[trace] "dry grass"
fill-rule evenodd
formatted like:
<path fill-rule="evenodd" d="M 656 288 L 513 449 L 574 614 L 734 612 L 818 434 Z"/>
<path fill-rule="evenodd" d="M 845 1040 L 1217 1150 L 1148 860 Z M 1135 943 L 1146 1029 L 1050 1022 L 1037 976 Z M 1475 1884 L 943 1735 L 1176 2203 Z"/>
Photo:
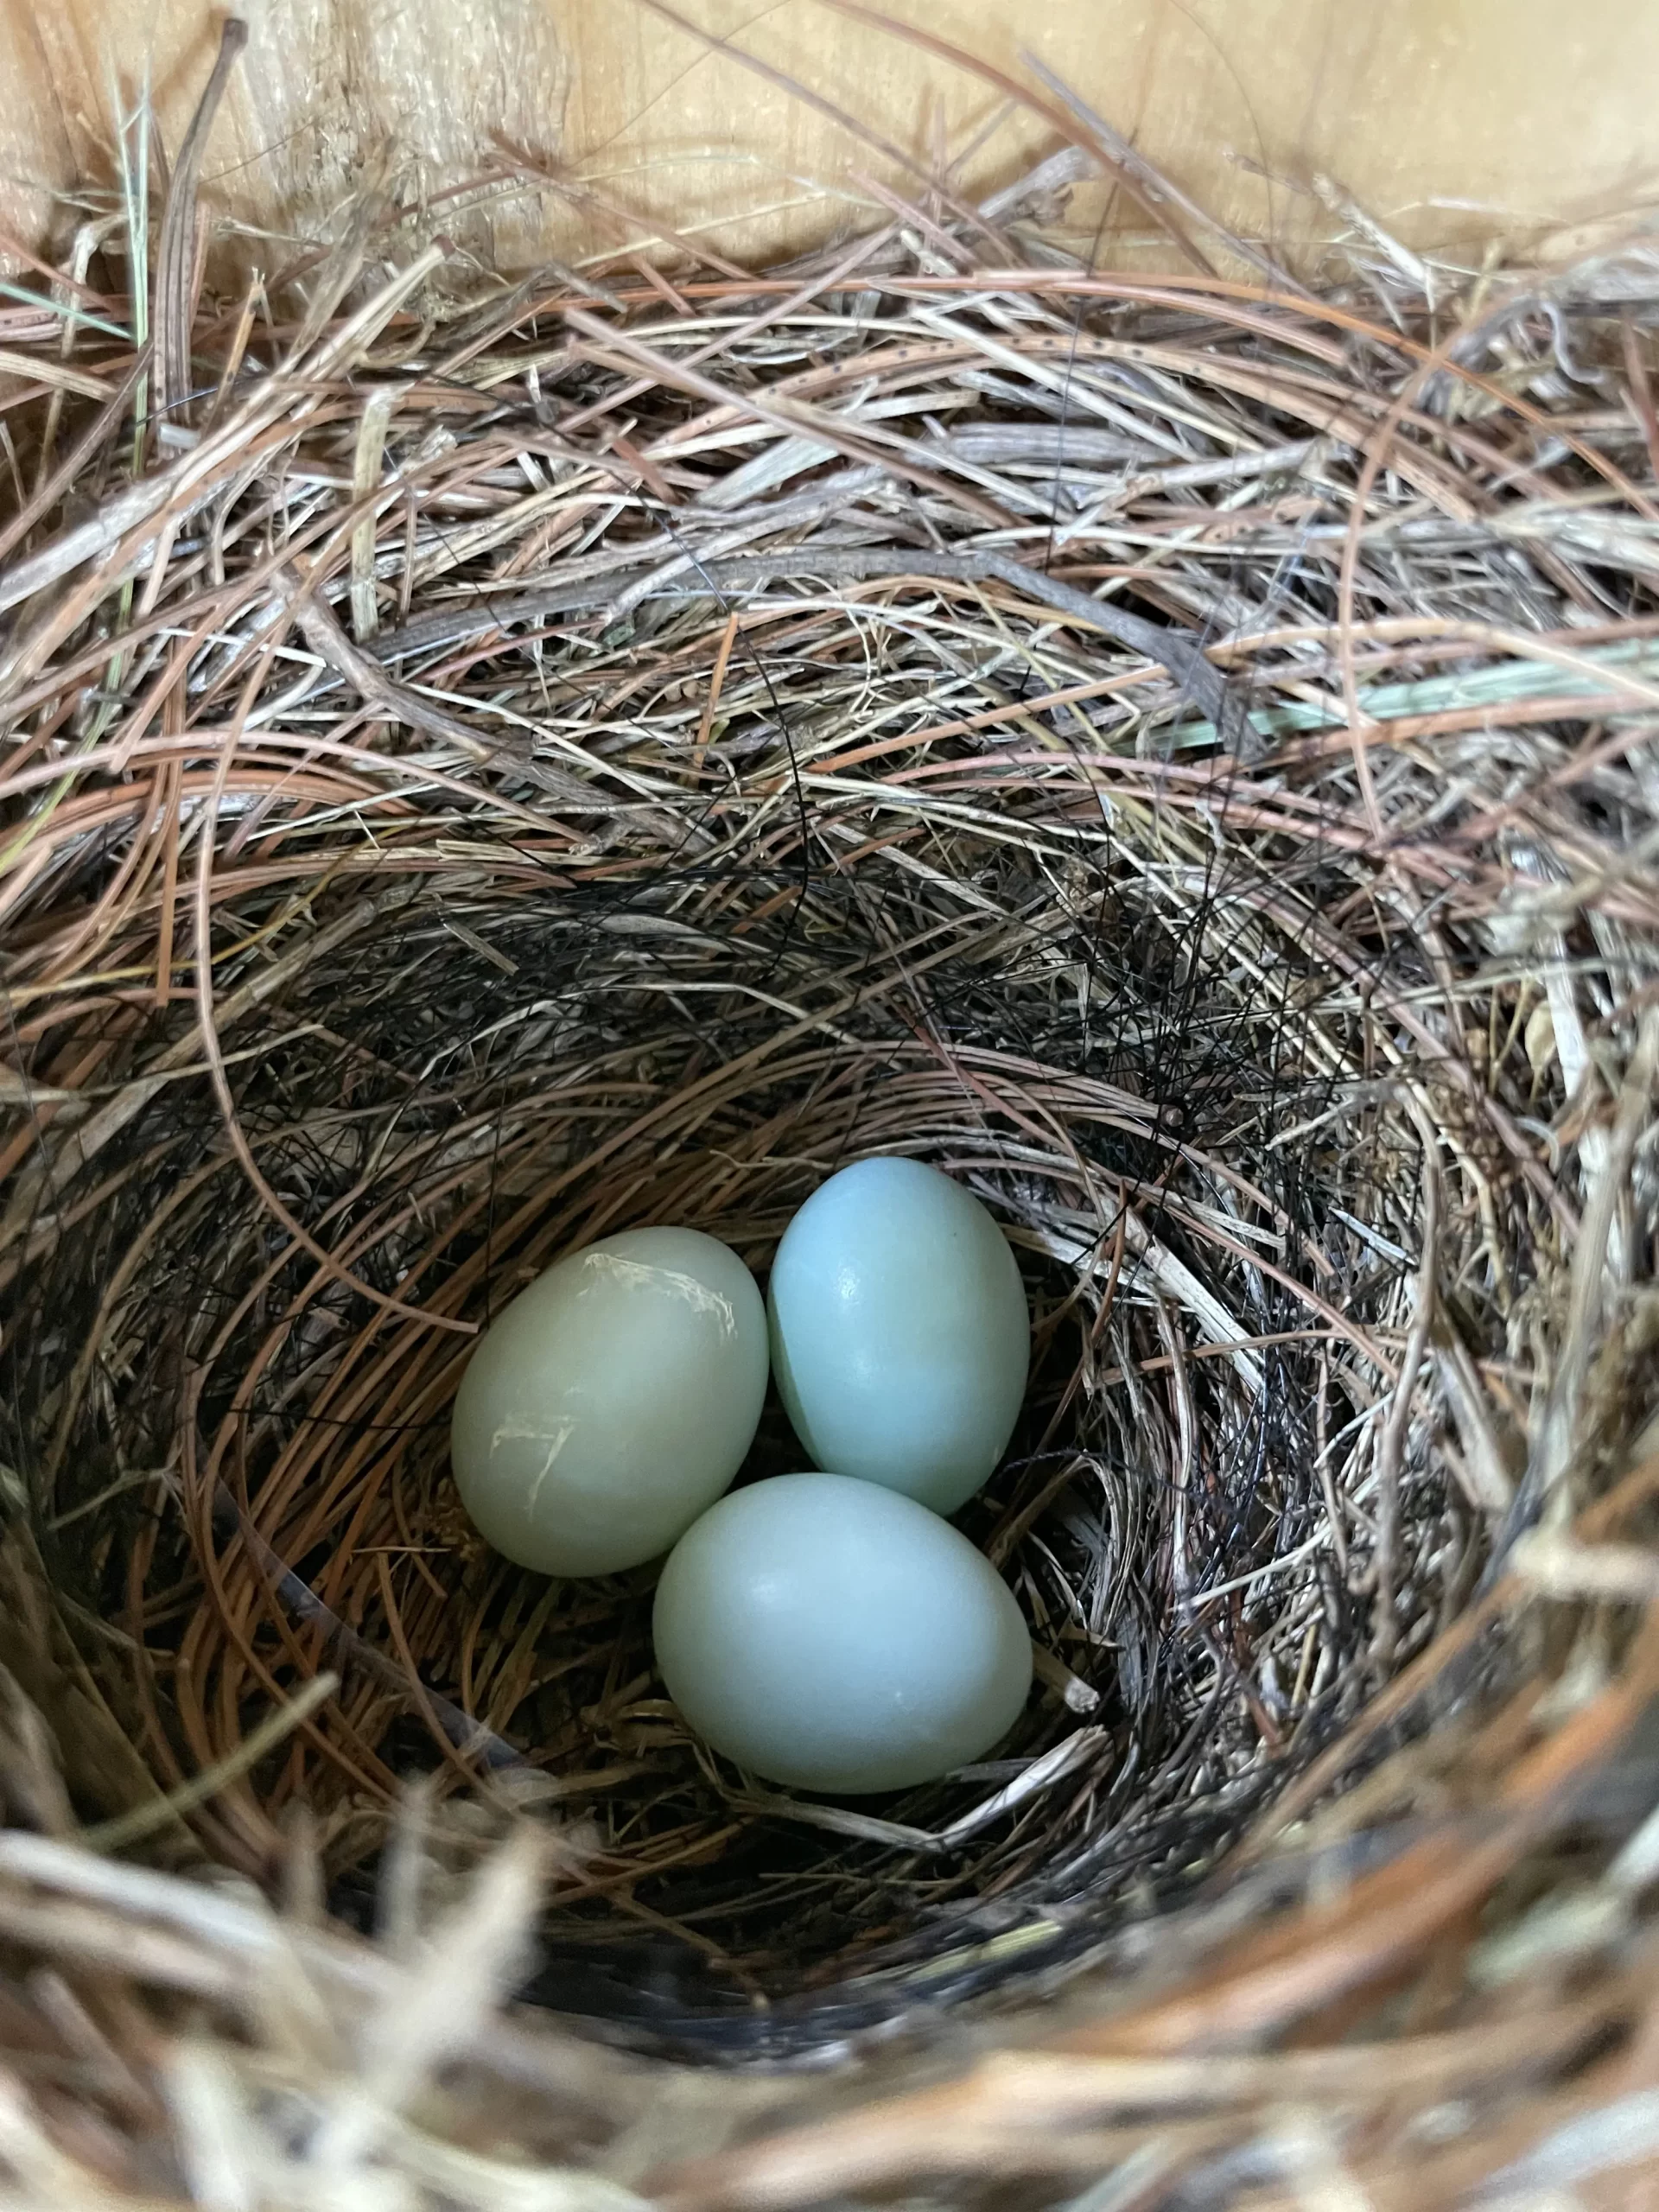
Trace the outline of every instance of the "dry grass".
<path fill-rule="evenodd" d="M 1655 1688 L 1653 1109 L 1659 1009 L 1656 423 L 1644 327 L 1659 276 L 1643 257 L 1456 289 L 1387 246 L 1320 296 L 1207 276 L 1128 283 L 1056 264 L 1037 221 L 1056 174 L 982 212 L 918 204 L 881 234 L 777 277 L 610 269 L 456 306 L 438 243 L 389 272 L 384 223 L 267 298 L 194 300 L 189 160 L 151 238 L 136 186 L 53 296 L 3 309 L 10 510 L 0 524 L 7 1141 L 0 1251 L 10 1491 L 0 1859 L 1 2159 L 20 2202 L 620 2204 L 636 2188 L 690 2209 L 1006 2194 L 1106 2212 L 1169 2202 L 1530 2198 L 1651 2156 L 1653 1784 L 1638 1726 Z M 938 1160 L 999 1211 L 1026 1270 L 1038 1327 L 1033 1394 L 1007 1465 L 965 1522 L 1015 1587 L 1042 1651 L 1041 1692 L 997 1763 L 856 1810 L 777 1797 L 690 1740 L 651 1677 L 648 1574 L 550 1586 L 480 1550 L 447 1483 L 446 1407 L 479 1323 L 559 1249 L 652 1218 L 712 1229 L 761 1271 L 790 1210 L 836 1164 L 880 1149 Z M 616 2043 L 729 2060 L 860 2056 L 826 2082 L 613 2056 L 506 1999 L 524 1988 Z M 789 1463 L 773 1417 L 750 1471 Z"/>

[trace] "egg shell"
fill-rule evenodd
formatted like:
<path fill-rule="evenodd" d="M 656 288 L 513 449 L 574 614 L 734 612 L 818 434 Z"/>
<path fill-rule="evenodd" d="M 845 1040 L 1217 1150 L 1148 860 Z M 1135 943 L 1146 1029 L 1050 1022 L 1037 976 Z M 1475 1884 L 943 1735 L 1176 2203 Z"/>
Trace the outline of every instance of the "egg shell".
<path fill-rule="evenodd" d="M 840 1796 L 891 1790 L 929 1781 L 982 1756 L 1009 1730 L 1025 1706 L 1033 1673 L 1029 1635 L 1014 1596 L 986 1558 L 952 1526 L 901 1493 L 834 1472 L 776 1477 L 730 1493 L 706 1512 L 674 1548 L 659 1580 L 652 1622 L 657 1659 L 669 1694 L 689 1724 L 735 1764 L 776 1783 Z"/>
<path fill-rule="evenodd" d="M 560 1260 L 505 1307 L 479 1342 L 461 1382 L 452 1418 L 452 1465 L 463 1504 L 482 1535 L 510 1560 L 544 1573 L 588 1575 L 619 1571 L 662 1554 L 730 1484 L 753 1439 L 769 1373 L 766 1317 L 757 1283 L 737 1255 L 718 1240 L 690 1229 L 650 1228 L 618 1233 Z"/>
<path fill-rule="evenodd" d="M 1018 1263 L 992 1216 L 971 1194 L 937 1169 L 910 1159 L 883 1157 L 858 1162 L 827 1179 L 791 1218 L 773 1262 L 768 1294 L 772 1365 L 785 1407 L 807 1454 L 820 1466 L 902 1491 L 940 1513 L 951 1513 L 988 1479 L 1007 1447 L 1022 1403 L 1029 1365 L 1030 1319 Z"/>

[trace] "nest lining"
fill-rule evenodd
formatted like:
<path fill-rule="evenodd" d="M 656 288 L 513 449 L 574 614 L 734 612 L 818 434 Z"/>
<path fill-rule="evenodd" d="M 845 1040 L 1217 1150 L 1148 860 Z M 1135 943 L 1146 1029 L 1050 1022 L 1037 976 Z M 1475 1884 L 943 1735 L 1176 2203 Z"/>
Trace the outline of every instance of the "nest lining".
<path fill-rule="evenodd" d="M 461 1713 L 538 1770 L 597 1833 L 548 1933 L 555 1946 L 638 1955 L 644 1916 L 656 1983 L 688 1953 L 729 1997 L 879 1952 L 1004 1928 L 1151 1879 L 1186 1883 L 1284 1771 L 1262 1749 L 1317 1745 L 1372 1680 L 1370 1606 L 1318 1565 L 1329 1507 L 1313 1459 L 1325 1448 L 1357 1575 L 1370 1550 L 1376 1441 L 1344 1362 L 1398 1358 L 1402 1253 L 1416 1221 L 1420 1145 L 1385 1081 L 1338 1101 L 1341 1041 L 1354 1068 L 1357 1004 L 1284 925 L 1312 926 L 1322 863 L 1265 881 L 1150 817 L 1155 844 L 1127 864 L 1112 813 L 1071 793 L 1070 823 L 1044 790 L 1028 840 L 933 833 L 920 871 L 861 798 L 823 826 L 822 845 L 873 848 L 852 869 L 686 863 L 581 880 L 521 839 L 503 869 L 448 864 L 407 841 L 390 892 L 378 868 L 294 912 L 289 889 L 225 899 L 215 934 L 292 976 L 217 1034 L 242 1132 L 266 1185 L 361 1284 L 435 1312 L 482 1319 L 559 1251 L 635 1221 L 682 1220 L 722 1236 L 760 1269 L 800 1198 L 847 1159 L 891 1147 L 934 1160 L 976 1188 L 1009 1224 L 1037 1309 L 1035 1382 L 1007 1466 L 964 1522 L 1010 1574 L 1082 1717 L 1052 1689 L 1005 1751 L 1018 1763 L 1066 1747 L 1052 1787 L 942 1852 L 930 1841 L 1014 1777 L 1001 1771 L 861 1811 L 880 1828 L 809 1827 L 686 1743 L 650 1674 L 649 1574 L 558 1586 L 505 1569 L 470 1537 L 446 1478 L 447 1410 L 467 1347 L 364 1305 L 284 1236 L 228 1148 L 209 1083 L 169 1086 L 98 1153 L 104 1200 L 31 1274 L 34 1344 L 79 1369 L 33 1386 L 53 1410 L 50 1562 L 63 1586 L 137 1634 L 149 1658 L 142 1690 L 157 1775 L 176 1784 L 325 1660 L 346 1665 L 346 1689 L 269 1770 L 202 1815 L 213 1853 L 267 1878 L 281 1858 L 283 1809 L 303 1801 L 336 1879 L 378 1847 L 400 1775 L 429 1764 L 448 1789 L 479 1772 Z M 1402 1474 L 1400 1637 L 1415 1649 L 1477 1564 L 1476 1529 L 1417 1454 Z M 798 1452 L 774 1411 L 746 1472 L 786 1469 Z M 414 1667 L 431 1699 L 353 1662 L 365 1643 Z M 1297 1121 L 1315 1124 L 1322 1176 L 1274 1140 Z M 191 1030 L 148 1020 L 139 1050 L 158 1055 Z M 347 1632 L 307 1636 L 313 1604 Z"/>
<path fill-rule="evenodd" d="M 569 1854 L 540 1930 L 554 2001 L 725 2048 L 782 2047 L 1088 1955 L 1128 1912 L 1183 1897 L 1462 1611 L 1548 1477 L 1522 1440 L 1589 1357 L 1560 1324 L 1582 1210 L 1559 1175 L 1560 1144 L 1596 1140 L 1594 1070 L 1616 1089 L 1651 976 L 1652 889 L 1631 867 L 1654 809 L 1639 431 L 1567 383 L 1548 321 L 1505 325 L 1503 376 L 1447 369 L 1355 307 L 1032 271 L 988 289 L 898 257 L 853 290 L 702 283 L 595 337 L 593 308 L 537 296 L 435 330 L 385 290 L 299 359 L 207 318 L 197 359 L 249 348 L 92 582 L 39 523 L 4 658 L 13 750 L 5 916 L 22 1104 L 3 1239 L 11 1443 L 48 1573 L 99 1693 L 163 1791 L 218 1765 L 324 1664 L 341 1688 L 189 1815 L 198 1847 L 266 1883 L 315 1851 L 342 1912 L 379 1853 L 403 1777 L 429 1771 L 431 1850 L 470 1855 L 463 1787 L 563 1824 Z M 1008 1225 L 1038 1314 L 1033 1391 L 1006 1469 L 963 1522 L 1010 1576 L 1052 1664 L 1002 1767 L 848 1815 L 761 1793 L 687 1740 L 649 1679 L 648 1575 L 549 1587 L 479 1553 L 444 1482 L 445 1412 L 470 1324 L 573 1243 L 654 1218 L 709 1229 L 761 1269 L 791 1209 L 835 1166 L 891 1148 L 958 1173 Z M 1597 1464 L 1610 1464 L 1648 1409 L 1639 1393 L 1605 1415 Z M 1628 1278 L 1653 1234 L 1641 1182 L 1618 1227 Z M 747 1472 L 793 1463 L 774 1417 Z M 1483 1644 L 1463 1694 L 1514 1665 Z M 38 432 L 42 481 L 73 424 Z M 681 364 L 708 348 L 717 399 Z"/>

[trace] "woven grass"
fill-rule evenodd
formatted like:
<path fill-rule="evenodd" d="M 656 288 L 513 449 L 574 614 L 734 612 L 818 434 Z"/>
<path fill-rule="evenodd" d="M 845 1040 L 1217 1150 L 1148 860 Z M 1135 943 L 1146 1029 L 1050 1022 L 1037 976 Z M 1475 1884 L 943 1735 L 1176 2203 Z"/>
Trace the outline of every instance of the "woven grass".
<path fill-rule="evenodd" d="M 1320 291 L 1198 275 L 1128 283 L 1062 264 L 1039 220 L 1074 155 L 979 212 L 938 200 L 781 276 L 613 268 L 491 292 L 382 219 L 264 294 L 193 297 L 188 148 L 153 240 L 137 189 L 7 321 L 0 888 L 10 1027 L 0 1268 L 10 1501 L 4 1667 L 0 2153 L 25 2202 L 622 2203 L 639 2186 L 689 2211 L 904 2194 L 1139 2204 L 1539 2193 L 1649 2155 L 1654 1787 L 1638 1726 L 1656 1684 L 1653 1098 L 1659 1024 L 1656 424 L 1645 328 L 1659 277 L 1643 254 L 1458 288 L 1369 230 Z M 934 1160 L 992 1206 L 1022 1262 L 1036 1319 L 1033 1390 L 1005 1467 L 962 1519 L 1014 1586 L 1039 1648 L 1039 1694 L 992 1763 L 855 1808 L 771 1793 L 689 1738 L 651 1673 L 651 1573 L 561 1585 L 511 1570 L 471 1536 L 448 1481 L 447 1410 L 474 1332 L 529 1275 L 585 1239 L 655 1220 L 713 1230 L 762 1274 L 789 1212 L 836 1166 L 883 1150 Z M 729 2067 L 859 2056 L 825 2085 Z M 774 1410 L 745 1474 L 795 1464 Z"/>

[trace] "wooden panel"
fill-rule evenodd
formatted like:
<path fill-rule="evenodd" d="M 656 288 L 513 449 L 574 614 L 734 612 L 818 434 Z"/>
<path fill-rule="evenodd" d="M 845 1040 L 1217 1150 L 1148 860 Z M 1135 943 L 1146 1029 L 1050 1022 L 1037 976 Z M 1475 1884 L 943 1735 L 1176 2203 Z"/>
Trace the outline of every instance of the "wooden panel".
<path fill-rule="evenodd" d="M 452 212 L 459 241 L 510 266 L 551 254 L 573 263 L 671 226 L 740 258 L 790 251 L 868 220 L 879 185 L 915 187 L 902 168 L 824 115 L 633 0 L 249 0 L 250 48 L 207 162 L 209 197 L 256 230 L 314 236 L 367 177 L 388 173 L 437 193 L 519 148 L 562 184 Z M 892 0 L 892 11 L 1016 74 L 1027 46 L 1229 225 L 1268 235 L 1302 260 L 1331 219 L 1298 185 L 1325 170 L 1411 242 L 1477 255 L 1484 239 L 1602 216 L 1659 196 L 1647 138 L 1659 79 L 1659 7 L 1611 0 Z M 197 0 L 0 0 L 0 216 L 14 237 L 40 239 L 54 212 L 51 194 L 79 177 L 108 175 L 113 87 L 152 84 L 167 143 L 176 144 L 217 41 L 216 13 Z M 931 168 L 949 159 L 975 193 L 994 188 L 1055 143 L 1054 130 L 972 76 L 810 0 L 680 0 L 684 15 L 804 83 Z M 1078 194 L 1070 220 L 1087 236 L 1104 215 L 1118 254 L 1170 264 L 1171 249 L 1136 238 L 1145 221 L 1120 195 Z M 275 240 L 254 249 L 268 263 L 284 257 Z"/>

